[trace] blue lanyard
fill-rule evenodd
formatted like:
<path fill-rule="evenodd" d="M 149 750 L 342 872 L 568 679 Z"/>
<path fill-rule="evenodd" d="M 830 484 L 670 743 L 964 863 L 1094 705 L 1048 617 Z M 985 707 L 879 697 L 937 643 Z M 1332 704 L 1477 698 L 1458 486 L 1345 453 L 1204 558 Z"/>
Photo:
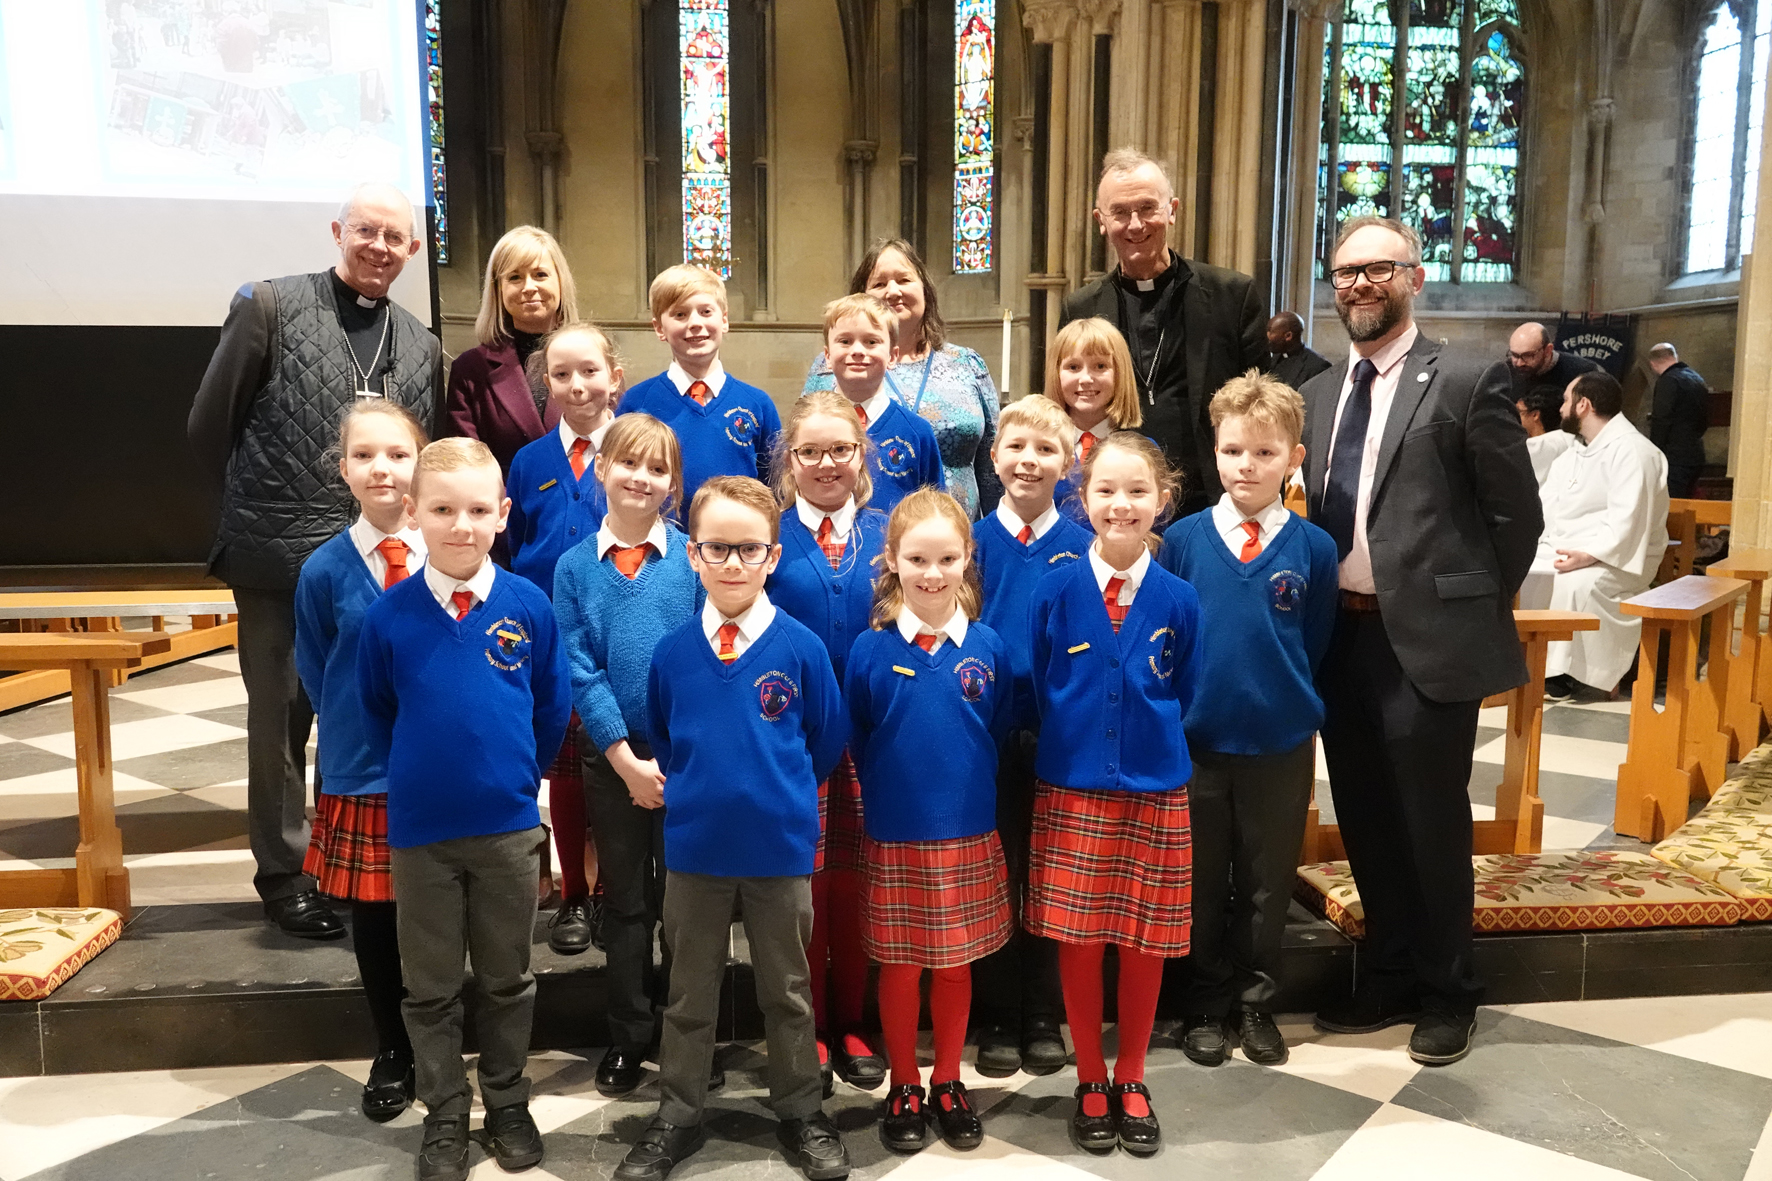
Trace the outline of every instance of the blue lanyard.
<path fill-rule="evenodd" d="M 913 413 L 920 414 L 920 407 L 926 391 L 935 353 L 932 349 L 926 359 L 925 367 L 916 397 L 910 408 Z M 902 404 L 903 398 L 902 390 L 889 368 L 886 374 L 886 379 Z"/>

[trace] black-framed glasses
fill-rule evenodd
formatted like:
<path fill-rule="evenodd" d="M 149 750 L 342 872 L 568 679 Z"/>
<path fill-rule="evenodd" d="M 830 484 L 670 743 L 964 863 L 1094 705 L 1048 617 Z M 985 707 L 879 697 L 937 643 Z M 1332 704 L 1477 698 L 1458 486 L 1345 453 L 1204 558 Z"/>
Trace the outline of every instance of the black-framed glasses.
<path fill-rule="evenodd" d="M 1396 260 L 1376 260 L 1365 264 L 1334 268 L 1328 274 L 1333 287 L 1337 289 L 1347 289 L 1353 287 L 1362 275 L 1371 283 L 1375 285 L 1386 283 L 1392 279 L 1398 269 L 1416 267 L 1419 263 Z"/>
<path fill-rule="evenodd" d="M 735 545 L 722 542 L 690 542 L 690 546 L 697 552 L 704 564 L 716 567 L 726 564 L 731 555 L 736 552 L 742 565 L 759 566 L 767 560 L 771 547 L 767 542 L 746 542 Z"/>
<path fill-rule="evenodd" d="M 803 466 L 818 466 L 827 455 L 837 464 L 844 464 L 852 460 L 859 449 L 854 443 L 838 443 L 829 447 L 822 447 L 808 444 L 794 449 L 790 452 Z"/>

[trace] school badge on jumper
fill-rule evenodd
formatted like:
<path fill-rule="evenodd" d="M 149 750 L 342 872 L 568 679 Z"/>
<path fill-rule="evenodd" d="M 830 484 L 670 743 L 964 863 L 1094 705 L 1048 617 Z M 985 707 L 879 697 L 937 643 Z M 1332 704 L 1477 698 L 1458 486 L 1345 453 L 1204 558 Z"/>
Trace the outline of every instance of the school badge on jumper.
<path fill-rule="evenodd" d="M 769 721 L 776 721 L 780 718 L 799 694 L 798 685 L 786 674 L 778 670 L 771 670 L 760 675 L 752 684 L 758 691 L 760 716 Z"/>
<path fill-rule="evenodd" d="M 977 702 L 981 700 L 994 677 L 993 671 L 985 662 L 975 657 L 966 657 L 953 667 L 958 678 L 962 697 L 969 702 Z"/>
<path fill-rule="evenodd" d="M 1272 602 L 1274 609 L 1285 612 L 1293 611 L 1298 607 L 1308 589 L 1308 580 L 1303 574 L 1290 569 L 1274 572 L 1269 579 Z"/>
<path fill-rule="evenodd" d="M 882 471 L 895 476 L 908 474 L 916 461 L 916 454 L 913 445 L 901 437 L 894 436 L 884 439 L 878 440 L 876 449 L 877 461 Z"/>
<path fill-rule="evenodd" d="M 1148 638 L 1148 642 L 1156 645 L 1156 651 L 1148 655 L 1149 666 L 1154 675 L 1161 679 L 1166 679 L 1172 675 L 1174 665 L 1175 634 L 1172 628 L 1165 626 L 1154 631 Z"/>
<path fill-rule="evenodd" d="M 491 624 L 484 632 L 490 643 L 484 652 L 490 664 L 504 671 L 515 671 L 522 667 L 529 657 L 531 649 L 531 640 L 522 624 L 506 616 Z"/>
<path fill-rule="evenodd" d="M 725 412 L 725 432 L 730 441 L 741 446 L 751 447 L 760 434 L 760 424 L 752 411 L 743 407 L 735 407 Z"/>

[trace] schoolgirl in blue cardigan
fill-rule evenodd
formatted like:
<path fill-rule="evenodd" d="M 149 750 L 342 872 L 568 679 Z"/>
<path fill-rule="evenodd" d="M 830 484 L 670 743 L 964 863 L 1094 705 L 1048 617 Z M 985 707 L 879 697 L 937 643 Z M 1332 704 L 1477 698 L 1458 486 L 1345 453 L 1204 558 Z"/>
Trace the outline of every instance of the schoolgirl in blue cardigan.
<path fill-rule="evenodd" d="M 1062 407 L 1078 431 L 1074 463 L 1059 482 L 1054 498 L 1061 512 L 1085 527 L 1090 523 L 1081 498 L 1081 468 L 1095 445 L 1117 430 L 1136 430 L 1143 422 L 1132 357 L 1125 339 L 1116 326 L 1104 318 L 1092 317 L 1071 322 L 1060 329 L 1048 351 L 1044 395 Z"/>

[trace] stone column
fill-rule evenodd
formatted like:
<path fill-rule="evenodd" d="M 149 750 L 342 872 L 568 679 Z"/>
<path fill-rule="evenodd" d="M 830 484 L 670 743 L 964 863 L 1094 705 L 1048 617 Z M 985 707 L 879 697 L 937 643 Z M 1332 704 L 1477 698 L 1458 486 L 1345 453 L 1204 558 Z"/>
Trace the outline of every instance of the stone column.
<path fill-rule="evenodd" d="M 1275 291 L 1272 312 L 1291 308 L 1305 321 L 1305 340 L 1310 340 L 1317 244 L 1317 217 L 1321 196 L 1318 183 L 1322 127 L 1323 89 L 1326 84 L 1323 48 L 1335 0 L 1294 0 L 1294 8 L 1299 14 L 1296 76 L 1293 97 L 1293 117 L 1290 129 L 1290 191 L 1276 196 L 1284 205 L 1287 230 L 1280 291 Z"/>
<path fill-rule="evenodd" d="M 1070 124 L 1070 80 L 1071 38 L 1077 12 L 1074 0 L 1026 0 L 1022 17 L 1036 44 L 1052 45 L 1048 118 L 1046 252 L 1046 273 L 1028 275 L 1027 286 L 1045 292 L 1045 337 L 1049 343 L 1057 329 L 1063 295 L 1069 281 L 1066 271 L 1065 235 L 1072 215 L 1067 206 L 1067 146 Z"/>
<path fill-rule="evenodd" d="M 544 0 L 526 8 L 525 38 L 527 95 L 525 143 L 536 166 L 536 215 L 543 229 L 559 237 L 560 229 L 558 175 L 565 140 L 559 129 L 558 59 L 566 0 Z"/>
<path fill-rule="evenodd" d="M 1219 0 L 1217 78 L 1213 147 L 1210 240 L 1200 258 L 1250 275 L 1255 270 L 1263 130 L 1266 15 L 1265 0 Z"/>
<path fill-rule="evenodd" d="M 1737 322 L 1738 358 L 1734 381 L 1734 402 L 1731 425 L 1730 458 L 1734 476 L 1731 533 L 1733 547 L 1772 547 L 1772 266 L 1744 265 Z M 1756 217 L 1752 257 L 1743 263 L 1750 264 L 1762 256 L 1772 259 L 1772 168 L 1761 168 L 1755 198 Z M 1772 135 L 1772 121 L 1762 120 L 1762 153 Z M 1768 92 L 1768 107 L 1772 110 L 1772 91 Z"/>
<path fill-rule="evenodd" d="M 871 168 L 879 147 L 877 142 L 870 140 L 851 140 L 844 145 L 850 176 L 849 191 L 850 263 L 851 267 L 858 266 L 868 251 L 870 233 L 868 191 Z"/>

